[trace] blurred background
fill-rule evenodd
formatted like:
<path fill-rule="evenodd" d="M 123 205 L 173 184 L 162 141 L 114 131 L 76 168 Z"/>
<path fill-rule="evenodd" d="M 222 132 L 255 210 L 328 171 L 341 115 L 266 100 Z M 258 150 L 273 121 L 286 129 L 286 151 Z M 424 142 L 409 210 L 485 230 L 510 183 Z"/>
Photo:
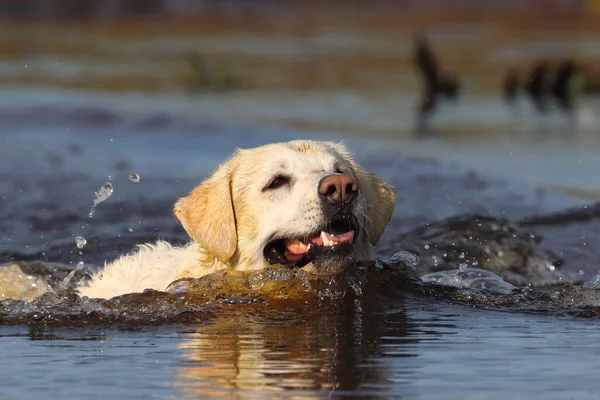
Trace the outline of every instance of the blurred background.
<path fill-rule="evenodd" d="M 417 38 L 424 38 L 440 69 L 454 75 L 465 98 L 479 97 L 484 101 L 501 100 L 507 75 L 512 70 L 522 80 L 529 78 L 536 63 L 545 62 L 549 68 L 558 70 L 562 61 L 573 60 L 592 75 L 600 74 L 597 64 L 600 56 L 600 0 L 447 0 L 354 0 L 348 1 L 250 0 L 1 0 L 0 81 L 9 86 L 73 89 L 97 92 L 142 92 L 151 95 L 202 95 L 233 107 L 219 110 L 229 118 L 315 126 L 319 128 L 372 129 L 393 135 L 408 124 L 405 118 L 418 108 L 412 95 L 421 96 L 422 87 L 415 53 Z M 212 118 L 224 117 L 210 109 Z M 242 101 L 249 98 L 259 100 L 249 104 Z"/>
<path fill-rule="evenodd" d="M 385 141 L 385 150 L 461 163 L 476 170 L 592 198 L 600 198 L 595 149 L 600 145 L 596 118 L 600 88 L 600 0 L 326 0 L 0 0 L 0 111 L 5 123 L 44 122 L 65 110 L 79 110 L 69 118 L 84 119 L 93 124 L 110 124 L 114 115 L 153 115 L 143 127 L 164 127 L 185 116 L 211 123 L 291 129 L 304 137 L 306 132 Z"/>

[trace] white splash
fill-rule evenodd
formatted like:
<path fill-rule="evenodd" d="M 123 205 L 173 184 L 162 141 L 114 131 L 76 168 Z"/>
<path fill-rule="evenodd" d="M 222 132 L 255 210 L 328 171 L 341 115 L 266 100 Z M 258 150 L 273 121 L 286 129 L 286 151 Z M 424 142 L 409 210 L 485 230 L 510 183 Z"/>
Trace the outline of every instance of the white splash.
<path fill-rule="evenodd" d="M 110 182 L 106 182 L 106 183 L 102 185 L 100 189 L 95 194 L 95 198 L 88 217 L 92 218 L 98 204 L 108 199 L 112 195 L 113 191 L 113 186 Z"/>
<path fill-rule="evenodd" d="M 77 247 L 77 248 L 81 249 L 87 244 L 87 240 L 81 236 L 77 236 L 75 239 Z"/>

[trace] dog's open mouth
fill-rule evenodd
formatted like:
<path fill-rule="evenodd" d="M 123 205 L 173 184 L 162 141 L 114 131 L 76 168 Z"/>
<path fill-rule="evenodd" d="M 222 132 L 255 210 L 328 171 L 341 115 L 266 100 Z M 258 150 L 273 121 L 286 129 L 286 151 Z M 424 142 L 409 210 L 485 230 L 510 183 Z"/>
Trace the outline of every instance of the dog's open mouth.
<path fill-rule="evenodd" d="M 270 242 L 265 246 L 264 253 L 266 260 L 272 265 L 276 264 L 294 267 L 302 267 L 320 257 L 326 255 L 342 252 L 347 252 L 352 249 L 356 230 L 356 225 L 353 221 L 345 220 L 335 220 L 322 229 L 304 237 L 288 238 L 277 239 Z"/>

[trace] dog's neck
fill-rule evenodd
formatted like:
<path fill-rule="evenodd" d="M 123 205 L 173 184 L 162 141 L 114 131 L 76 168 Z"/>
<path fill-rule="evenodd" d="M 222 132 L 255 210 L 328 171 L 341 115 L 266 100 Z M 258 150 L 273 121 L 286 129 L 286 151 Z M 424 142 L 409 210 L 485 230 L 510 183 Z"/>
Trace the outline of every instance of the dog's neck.
<path fill-rule="evenodd" d="M 194 277 L 192 278 L 197 278 L 224 269 L 229 268 L 229 266 L 210 254 L 207 250 L 203 248 L 196 242 L 192 241 L 187 247 L 187 251 L 190 256 L 189 260 L 180 266 L 177 275 L 177 279 Z"/>

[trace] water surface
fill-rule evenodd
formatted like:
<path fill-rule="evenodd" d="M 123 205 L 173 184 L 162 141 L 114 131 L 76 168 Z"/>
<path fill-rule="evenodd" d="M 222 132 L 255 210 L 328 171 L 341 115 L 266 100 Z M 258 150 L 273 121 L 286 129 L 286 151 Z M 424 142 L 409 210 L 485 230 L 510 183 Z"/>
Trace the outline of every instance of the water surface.
<path fill-rule="evenodd" d="M 434 254 L 444 261 L 444 268 L 481 267 L 485 248 L 504 250 L 486 258 L 496 261 L 511 259 L 512 273 L 530 279 L 531 287 L 508 274 L 500 276 L 519 288 L 507 294 L 495 292 L 493 286 L 475 287 L 471 280 L 461 289 L 426 284 L 406 285 L 410 277 L 368 278 L 341 291 L 319 291 L 300 302 L 275 301 L 258 296 L 192 297 L 151 293 L 105 302 L 81 299 L 60 291 L 30 303 L 0 301 L 0 381 L 6 398 L 56 397 L 129 398 L 263 397 L 267 395 L 310 398 L 366 396 L 420 398 L 597 398 L 599 362 L 594 345 L 598 340 L 598 286 L 580 287 L 579 283 L 592 281 L 597 272 L 598 250 L 594 244 L 600 237 L 597 208 L 589 200 L 535 185 L 546 179 L 557 182 L 551 169 L 540 168 L 532 180 L 485 173 L 503 157 L 476 157 L 480 152 L 454 141 L 452 145 L 473 156 L 461 164 L 458 152 L 444 152 L 445 138 L 389 140 L 352 136 L 343 138 L 365 167 L 391 181 L 398 195 L 397 210 L 376 254 L 382 260 L 403 249 L 419 255 L 419 272 L 435 272 Z M 91 270 L 131 249 L 135 244 L 161 238 L 178 244 L 189 239 L 170 213 L 174 199 L 185 194 L 238 146 L 249 147 L 274 141 L 308 137 L 341 140 L 339 135 L 265 126 L 208 122 L 200 116 L 121 110 L 93 100 L 76 106 L 68 102 L 41 109 L 15 105 L 2 121 L 0 157 L 0 260 L 4 263 L 20 262 L 25 270 L 55 287 L 80 261 Z M 560 158 L 550 166 L 576 165 L 581 155 L 578 145 L 562 145 Z M 107 181 L 114 186 L 114 194 L 98 206 L 93 218 L 88 216 L 96 191 Z M 580 169 L 564 167 L 564 178 L 577 188 Z M 83 236 L 88 243 L 79 250 L 75 236 Z M 132 171 L 141 175 L 138 184 L 128 179 Z M 491 142 L 483 149 L 491 154 L 497 143 Z M 549 286 L 538 287 L 543 277 Z M 444 246 L 462 251 L 447 252 Z"/>

